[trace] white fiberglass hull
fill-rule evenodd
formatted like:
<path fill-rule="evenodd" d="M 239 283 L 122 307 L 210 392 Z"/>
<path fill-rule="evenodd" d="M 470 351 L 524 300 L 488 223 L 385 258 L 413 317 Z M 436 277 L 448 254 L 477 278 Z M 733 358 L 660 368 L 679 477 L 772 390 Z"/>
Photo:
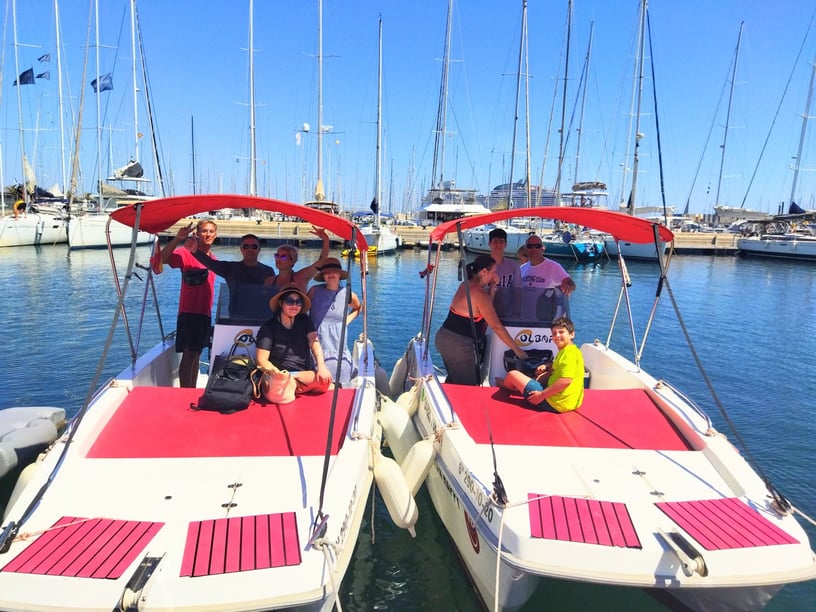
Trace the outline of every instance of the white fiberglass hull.
<path fill-rule="evenodd" d="M 741 255 L 812 261 L 816 261 L 816 239 L 809 239 L 779 238 L 781 239 L 752 237 L 737 239 L 737 245 L 738 251 Z"/>
<path fill-rule="evenodd" d="M 654 243 L 634 243 L 626 241 L 617 241 L 613 238 L 609 237 L 604 239 L 605 250 L 610 257 L 618 257 L 621 252 L 625 260 L 645 260 L 658 261 L 658 256 Z M 662 242 L 664 253 L 666 248 L 666 243 Z"/>
<path fill-rule="evenodd" d="M 66 220 L 58 216 L 45 213 L 34 213 L 30 212 L 17 218 L 10 216 L 0 218 L 0 247 L 6 247 L 44 245 L 63 243 L 68 242 Z"/>
<path fill-rule="evenodd" d="M 377 255 L 392 254 L 396 252 L 400 245 L 399 236 L 392 231 L 388 226 L 382 225 L 368 225 L 360 228 L 360 232 L 364 235 L 370 248 L 375 247 L 375 251 Z"/>
<path fill-rule="evenodd" d="M 109 214 L 90 213 L 70 218 L 68 225 L 68 240 L 70 249 L 92 249 L 108 247 L 108 230 L 110 233 L 110 241 L 112 247 L 130 247 L 132 240 L 132 228 L 112 220 L 108 226 Z M 147 232 L 139 231 L 137 235 L 137 244 L 143 245 L 152 242 L 153 236 Z"/>
<path fill-rule="evenodd" d="M 508 403 L 496 388 L 440 384 L 419 340 L 409 350 L 407 377 L 420 381 L 414 391 L 418 407 L 412 418 L 419 437 L 436 436 L 439 448 L 427 482 L 433 503 L 488 609 L 516 610 L 527 601 L 541 577 L 656 590 L 697 610 L 741 610 L 761 608 L 784 584 L 815 578 L 816 562 L 805 533 L 792 515 L 780 516 L 773 511 L 765 484 L 724 436 L 713 430 L 708 420 L 668 386 L 652 378 L 619 355 L 599 345 L 584 345 L 581 350 L 592 381 L 581 409 L 567 415 L 539 413 L 515 401 Z M 746 519 L 756 525 L 736 528 L 739 543 L 717 547 L 706 542 L 702 533 L 721 521 L 736 524 Z M 650 448 L 654 429 L 632 412 L 630 401 L 640 395 L 657 423 L 663 423 L 668 440 L 682 443 L 675 448 L 658 439 Z M 681 507 L 701 516 L 715 508 L 707 526 L 699 530 L 671 513 Z M 506 506 L 495 504 L 493 453 L 508 500 Z M 766 529 L 779 539 L 761 544 L 751 542 L 752 532 Z M 536 507 L 552 503 L 553 512 L 563 502 L 567 514 L 552 517 Z M 556 440 L 559 422 L 579 424 L 572 433 Z M 555 533 L 536 535 L 537 525 L 554 519 Z M 600 524 L 612 534 L 612 543 L 603 541 Z M 596 413 L 589 412 L 595 400 L 603 404 Z"/>

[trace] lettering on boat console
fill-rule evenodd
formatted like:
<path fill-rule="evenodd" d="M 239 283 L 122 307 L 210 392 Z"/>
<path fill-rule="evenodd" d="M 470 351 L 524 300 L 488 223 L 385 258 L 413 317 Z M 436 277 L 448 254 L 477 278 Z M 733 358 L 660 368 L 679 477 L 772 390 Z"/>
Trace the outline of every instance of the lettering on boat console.
<path fill-rule="evenodd" d="M 552 343 L 552 338 L 551 334 L 543 333 L 531 330 L 532 329 L 522 329 L 517 332 L 514 339 L 517 343 L 523 346 L 527 346 L 535 344 L 545 344 Z"/>

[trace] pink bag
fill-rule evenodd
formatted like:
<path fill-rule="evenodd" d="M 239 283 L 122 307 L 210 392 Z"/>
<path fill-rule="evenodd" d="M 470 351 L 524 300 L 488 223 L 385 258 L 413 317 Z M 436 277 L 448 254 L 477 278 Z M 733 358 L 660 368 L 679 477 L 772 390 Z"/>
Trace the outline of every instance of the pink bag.
<path fill-rule="evenodd" d="M 279 370 L 276 369 L 264 372 L 261 383 L 263 395 L 267 401 L 279 404 L 285 404 L 290 403 L 295 400 L 295 392 L 297 385 L 296 379 L 286 370 Z"/>

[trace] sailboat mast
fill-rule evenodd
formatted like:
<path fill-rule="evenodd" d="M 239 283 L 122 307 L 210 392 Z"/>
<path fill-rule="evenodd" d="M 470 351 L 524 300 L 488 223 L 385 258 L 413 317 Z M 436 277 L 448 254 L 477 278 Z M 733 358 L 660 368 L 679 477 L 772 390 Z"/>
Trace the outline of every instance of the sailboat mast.
<path fill-rule="evenodd" d="M 16 0 L 12 0 L 12 14 L 14 47 L 15 69 L 17 87 L 16 90 L 18 106 L 18 130 L 20 145 L 21 162 L 23 173 L 23 198 L 27 209 L 30 201 L 25 178 L 27 174 L 26 169 L 25 144 L 24 137 L 21 93 L 22 85 L 20 76 L 19 63 L 17 25 Z"/>
<path fill-rule="evenodd" d="M 512 141 L 511 147 L 510 168 L 508 187 L 508 209 L 514 209 L 513 196 L 513 183 L 517 132 L 518 116 L 524 58 L 524 54 L 526 34 L 527 4 L 527 0 L 522 0 L 522 20 L 519 47 L 517 79 L 514 112 L 514 117 Z"/>
<path fill-rule="evenodd" d="M 322 99 L 323 91 L 322 67 L 323 59 L 323 44 L 322 37 L 323 5 L 322 0 L 318 0 L 318 54 L 317 58 L 318 66 L 318 103 L 317 126 L 317 181 L 315 191 L 315 201 L 321 201 L 325 199 L 325 194 L 322 179 L 322 161 L 323 103 Z"/>
<path fill-rule="evenodd" d="M 794 174 L 790 198 L 788 203 L 789 207 L 795 201 L 795 197 L 802 156 L 804 142 L 806 134 L 807 122 L 810 117 L 810 111 L 814 87 L 814 79 L 816 76 L 816 59 L 814 59 L 813 68 L 809 84 L 808 93 L 804 110 L 802 117 L 803 121 L 800 136 L 794 169 Z"/>
<path fill-rule="evenodd" d="M 101 121 L 101 102 L 100 63 L 100 47 L 99 24 L 99 2 L 96 0 L 94 5 L 95 25 L 95 51 L 96 65 L 95 70 L 96 74 L 95 78 L 96 86 L 96 110 L 97 120 L 96 124 L 97 146 L 97 179 L 98 207 L 100 211 L 104 208 L 102 196 L 102 143 L 101 132 L 102 128 Z"/>
<path fill-rule="evenodd" d="M 191 116 L 191 143 L 192 165 L 192 191 L 194 196 L 197 192 L 196 185 L 196 153 L 194 131 L 194 118 L 195 117 Z"/>
<path fill-rule="evenodd" d="M 444 179 L 444 167 L 446 127 L 448 84 L 452 27 L 453 0 L 449 0 L 446 23 L 446 31 L 443 58 L 443 63 L 437 119 L 432 174 L 432 188 L 442 189 Z M 439 178 L 437 183 L 437 172 Z"/>
<path fill-rule="evenodd" d="M 140 141 L 138 127 L 138 64 L 136 46 L 136 0 L 130 0 L 131 37 L 132 73 L 133 118 L 133 137 L 134 147 L 133 160 L 140 163 Z"/>
<path fill-rule="evenodd" d="M 381 174 L 381 164 L 382 116 L 382 17 L 379 21 L 378 48 L 378 75 L 377 116 L 376 123 L 377 127 L 376 146 L 376 160 L 375 164 L 376 170 L 375 200 L 376 204 L 376 222 L 379 227 L 380 221 L 380 209 L 382 193 Z"/>
<path fill-rule="evenodd" d="M 576 149 L 575 172 L 574 174 L 576 182 L 580 179 L 579 171 L 580 155 L 583 127 L 583 121 L 585 110 L 587 96 L 589 75 L 589 71 L 594 33 L 594 22 L 590 22 L 590 31 L 584 67 L 584 74 L 582 98 Z"/>
<path fill-rule="evenodd" d="M 564 143 L 565 121 L 567 92 L 571 29 L 572 9 L 573 5 L 572 0 L 568 1 L 568 8 L 566 42 L 565 62 L 564 83 L 562 97 L 561 119 L 559 135 L 560 136 L 559 147 L 559 160 L 555 188 L 555 205 L 560 207 L 561 201 L 561 181 L 563 169 L 564 157 Z"/>
<path fill-rule="evenodd" d="M 730 88 L 724 131 L 723 141 L 721 147 L 721 158 L 715 200 L 715 204 L 720 205 L 720 193 L 723 174 L 727 139 L 730 126 L 730 118 L 734 91 L 735 87 L 737 70 L 742 35 L 744 23 L 741 21 L 735 53 Z"/>
<path fill-rule="evenodd" d="M 640 124 L 644 71 L 645 24 L 648 0 L 642 0 L 640 17 L 637 60 L 638 69 L 637 94 L 637 100 L 635 118 L 635 136 L 632 175 L 633 176 L 631 189 L 628 202 L 628 211 L 630 215 L 634 215 L 635 211 L 636 189 L 637 183 L 639 156 L 639 143 L 642 136 L 640 133 Z"/>
<path fill-rule="evenodd" d="M 54 0 L 54 9 L 56 40 L 56 59 L 58 79 L 58 105 L 59 119 L 60 141 L 60 155 L 62 187 L 63 192 L 67 191 L 68 185 L 67 161 L 66 157 L 65 134 L 63 102 L 62 52 L 61 45 L 61 30 L 58 0 Z"/>
<path fill-rule="evenodd" d="M 250 168 L 249 195 L 253 196 L 257 196 L 256 154 L 256 130 L 255 115 L 254 50 L 254 4 L 253 0 L 249 0 L 249 95 L 250 117 Z"/>

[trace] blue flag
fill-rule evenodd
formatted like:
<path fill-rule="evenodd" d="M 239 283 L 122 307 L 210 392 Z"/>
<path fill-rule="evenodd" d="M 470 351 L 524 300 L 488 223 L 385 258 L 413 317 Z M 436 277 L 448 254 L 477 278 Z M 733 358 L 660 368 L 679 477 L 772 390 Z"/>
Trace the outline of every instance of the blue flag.
<path fill-rule="evenodd" d="M 29 68 L 20 74 L 18 79 L 14 81 L 13 86 L 21 85 L 35 84 L 35 78 L 33 68 Z"/>
<path fill-rule="evenodd" d="M 41 62 L 49 62 L 50 60 L 50 53 L 46 53 L 39 57 L 38 56 L 38 61 Z"/>
<path fill-rule="evenodd" d="M 97 79 L 92 80 L 91 85 L 96 93 L 98 93 L 109 90 L 113 90 L 112 75 L 111 73 L 108 73 L 99 77 L 99 83 L 97 83 Z"/>
<path fill-rule="evenodd" d="M 50 71 L 46 71 L 36 75 L 37 80 L 38 79 L 43 79 L 50 80 Z"/>

